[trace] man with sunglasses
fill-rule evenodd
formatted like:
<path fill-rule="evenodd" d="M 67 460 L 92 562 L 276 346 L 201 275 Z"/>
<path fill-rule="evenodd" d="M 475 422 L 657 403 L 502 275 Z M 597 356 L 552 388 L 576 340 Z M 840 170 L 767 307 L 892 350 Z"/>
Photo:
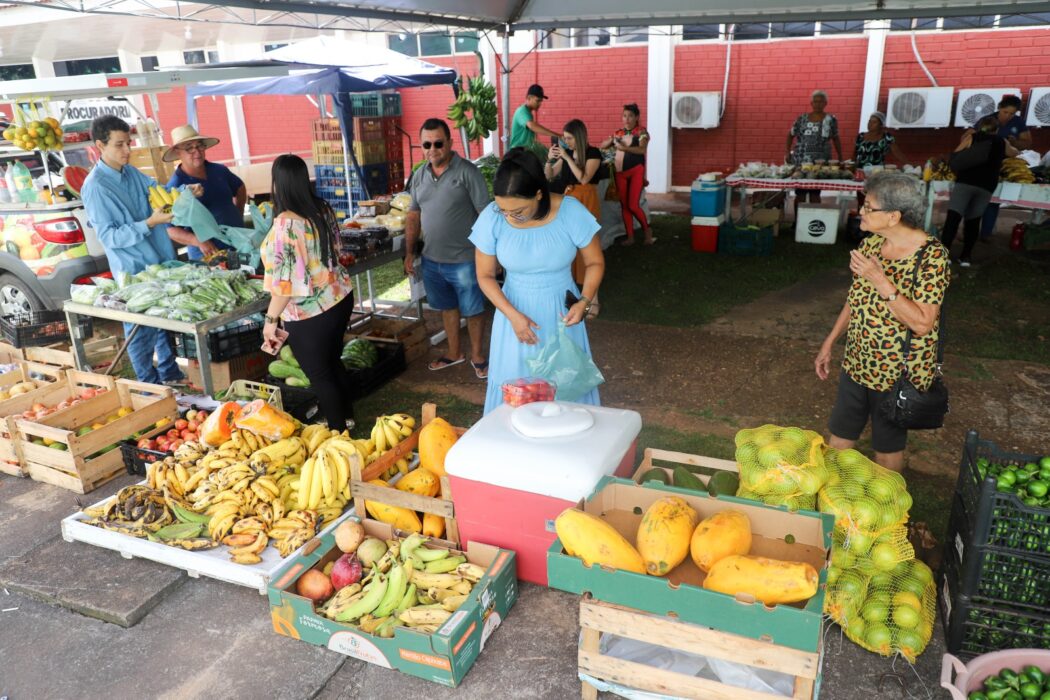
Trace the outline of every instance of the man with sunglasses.
<path fill-rule="evenodd" d="M 488 363 L 482 349 L 485 299 L 478 284 L 474 260 L 474 247 L 468 238 L 477 216 L 490 202 L 486 181 L 478 168 L 452 150 L 450 129 L 445 121 L 431 117 L 422 124 L 421 139 L 426 161 L 412 176 L 409 187 L 413 199 L 406 221 L 406 252 L 404 267 L 407 276 L 422 275 L 429 306 L 441 312 L 448 343 L 447 352 L 429 364 L 429 369 L 435 371 L 463 363 L 466 358 L 460 347 L 460 318 L 466 318 L 470 345 L 470 361 L 478 379 L 487 379 Z M 415 261 L 419 240 L 422 244 L 418 270 Z"/>

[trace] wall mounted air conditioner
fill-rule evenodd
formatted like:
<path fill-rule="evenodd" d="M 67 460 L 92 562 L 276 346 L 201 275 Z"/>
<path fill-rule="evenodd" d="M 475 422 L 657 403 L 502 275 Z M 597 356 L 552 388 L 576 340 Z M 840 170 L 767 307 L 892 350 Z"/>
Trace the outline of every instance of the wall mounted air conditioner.
<path fill-rule="evenodd" d="M 954 87 L 890 88 L 887 103 L 887 126 L 893 128 L 939 128 L 949 126 L 951 119 L 951 110 Z"/>
<path fill-rule="evenodd" d="M 972 127 L 982 117 L 997 113 L 999 101 L 1006 95 L 1022 96 L 1019 88 L 981 88 L 960 90 L 956 104 L 954 126 L 961 127 Z"/>
<path fill-rule="evenodd" d="M 672 98 L 672 107 L 671 111 L 672 127 L 677 128 L 714 128 L 719 126 L 720 120 L 720 102 L 721 94 L 717 92 L 674 92 Z"/>
<path fill-rule="evenodd" d="M 1050 87 L 1033 87 L 1030 94 L 1026 124 L 1030 126 L 1046 127 L 1050 126 Z"/>

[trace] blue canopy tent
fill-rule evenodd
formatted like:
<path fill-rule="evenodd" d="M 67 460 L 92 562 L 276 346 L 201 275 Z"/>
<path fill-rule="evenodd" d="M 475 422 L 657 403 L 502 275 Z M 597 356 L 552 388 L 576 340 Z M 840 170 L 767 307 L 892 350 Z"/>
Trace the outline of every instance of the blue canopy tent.
<path fill-rule="evenodd" d="M 268 94 L 297 95 L 332 95 L 340 125 L 343 141 L 344 164 L 346 168 L 348 206 L 353 207 L 349 169 L 353 167 L 364 188 L 365 180 L 351 148 L 353 107 L 348 94 L 390 89 L 448 84 L 457 90 L 457 74 L 454 70 L 435 65 L 376 46 L 350 42 L 322 36 L 270 51 L 258 60 L 212 64 L 198 68 L 203 73 L 221 67 L 246 66 L 283 66 L 288 68 L 288 75 L 231 80 L 202 81 L 187 87 L 187 117 L 197 127 L 195 100 L 201 96 Z"/>

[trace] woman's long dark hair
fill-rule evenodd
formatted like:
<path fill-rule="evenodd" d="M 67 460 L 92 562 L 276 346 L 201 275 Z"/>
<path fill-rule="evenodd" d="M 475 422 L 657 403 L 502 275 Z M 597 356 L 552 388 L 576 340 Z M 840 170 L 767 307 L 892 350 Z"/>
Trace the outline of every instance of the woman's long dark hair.
<path fill-rule="evenodd" d="M 522 147 L 516 147 L 507 152 L 497 169 L 493 182 L 493 192 L 495 196 L 529 199 L 534 199 L 538 191 L 542 193 L 534 220 L 544 219 L 549 213 L 551 208 L 551 195 L 548 182 L 544 175 L 543 167 L 535 154 Z"/>
<path fill-rule="evenodd" d="M 338 228 L 334 213 L 330 205 L 316 194 L 310 182 L 308 168 L 302 158 L 293 154 L 286 154 L 276 157 L 272 167 L 272 196 L 275 217 L 288 210 L 310 221 L 320 244 L 321 259 L 325 267 L 331 268 L 336 260 L 335 248 Z"/>

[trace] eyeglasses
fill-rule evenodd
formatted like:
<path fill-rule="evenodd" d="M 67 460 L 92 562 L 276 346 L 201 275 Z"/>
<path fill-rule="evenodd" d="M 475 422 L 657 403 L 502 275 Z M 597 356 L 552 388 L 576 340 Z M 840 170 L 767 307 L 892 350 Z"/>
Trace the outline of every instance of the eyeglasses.
<path fill-rule="evenodd" d="M 198 142 L 194 143 L 178 146 L 179 150 L 188 152 L 197 151 L 204 152 L 206 149 L 205 144 Z"/>
<path fill-rule="evenodd" d="M 862 214 L 865 213 L 888 212 L 893 210 L 884 209 L 880 208 L 872 208 L 867 202 L 861 206 L 860 211 Z"/>
<path fill-rule="evenodd" d="M 421 144 L 424 151 L 429 150 L 432 148 L 438 150 L 443 149 L 445 145 L 445 141 L 440 140 L 431 142 L 429 141 L 425 141 Z"/>
<path fill-rule="evenodd" d="M 501 209 L 494 201 L 493 204 L 493 208 L 496 213 L 504 217 L 519 223 L 523 223 L 529 220 L 530 217 L 524 213 L 529 207 L 522 207 L 518 209 L 509 211 Z"/>

